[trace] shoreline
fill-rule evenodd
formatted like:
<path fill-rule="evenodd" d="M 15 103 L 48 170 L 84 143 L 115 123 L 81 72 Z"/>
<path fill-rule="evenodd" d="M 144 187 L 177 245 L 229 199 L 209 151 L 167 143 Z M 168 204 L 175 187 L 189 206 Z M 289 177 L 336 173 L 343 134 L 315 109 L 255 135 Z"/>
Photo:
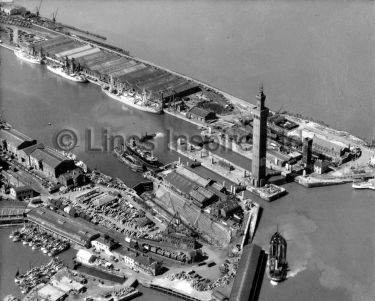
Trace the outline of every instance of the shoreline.
<path fill-rule="evenodd" d="M 122 53 L 95 43 L 95 41 L 86 41 L 77 37 L 73 37 L 69 35 L 35 24 L 36 27 L 40 27 L 41 29 L 53 32 L 53 33 L 69 37 L 69 38 L 84 42 L 84 43 L 93 44 L 97 47 L 102 48 L 120 55 L 149 65 L 173 74 L 195 82 L 204 86 L 209 89 L 211 89 L 227 98 L 231 103 L 236 105 L 240 110 L 244 111 L 250 109 L 250 115 L 255 105 L 245 100 L 236 97 L 211 85 L 178 72 L 162 67 L 143 59 Z M 303 123 L 304 127 L 308 124 L 313 125 L 314 129 L 309 129 L 313 131 L 322 131 L 318 128 L 320 127 L 334 135 L 340 140 L 340 138 L 344 137 L 348 140 L 352 141 L 352 143 L 358 145 L 375 154 L 375 148 L 371 148 L 368 141 L 348 132 L 347 130 L 342 130 L 336 129 L 325 123 L 320 123 L 317 121 L 312 121 L 314 117 L 302 117 L 294 116 L 299 113 L 290 113 L 286 111 L 285 115 L 293 120 L 294 119 L 298 124 Z M 193 120 L 185 117 L 181 114 L 172 112 L 168 110 L 164 109 L 163 112 L 169 115 L 191 123 L 200 127 L 207 128 L 210 126 L 204 123 L 196 122 Z M 13 51 L 17 48 L 2 42 L 0 46 L 11 51 Z M 98 83 L 94 83 L 92 80 L 88 82 L 98 85 Z M 225 118 L 225 116 L 218 120 L 225 119 Z"/>

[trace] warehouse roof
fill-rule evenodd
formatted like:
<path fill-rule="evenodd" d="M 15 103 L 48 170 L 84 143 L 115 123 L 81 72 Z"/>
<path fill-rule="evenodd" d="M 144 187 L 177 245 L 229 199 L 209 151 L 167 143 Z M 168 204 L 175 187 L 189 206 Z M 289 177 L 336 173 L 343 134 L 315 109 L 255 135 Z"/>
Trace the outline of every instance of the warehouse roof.
<path fill-rule="evenodd" d="M 322 147 L 324 147 L 331 150 L 336 152 L 340 152 L 345 148 L 348 146 L 338 141 L 334 141 L 325 139 L 320 137 L 316 135 L 314 135 L 313 140 L 313 145 L 316 144 Z"/>
<path fill-rule="evenodd" d="M 189 194 L 192 197 L 200 203 L 204 203 L 207 199 L 206 197 L 196 190 L 194 189 L 192 189 Z"/>
<path fill-rule="evenodd" d="M 92 47 L 91 45 L 87 44 L 82 46 L 81 46 L 71 49 L 61 52 L 55 54 L 57 58 L 58 57 L 63 57 L 74 54 L 91 49 Z"/>
<path fill-rule="evenodd" d="M 202 187 L 200 187 L 196 190 L 201 194 L 203 195 L 208 199 L 210 199 L 216 195 L 213 192 L 206 189 Z"/>
<path fill-rule="evenodd" d="M 35 140 L 12 128 L 7 130 L 5 129 L 1 129 L 0 132 L 0 139 L 6 140 L 7 142 L 8 143 L 13 145 L 18 148 L 23 146 L 24 142 L 35 143 L 36 145 L 36 140 Z"/>
<path fill-rule="evenodd" d="M 193 114 L 197 116 L 205 118 L 208 117 L 211 112 L 208 111 L 202 108 L 196 107 L 196 106 L 192 108 L 189 111 L 189 113 Z"/>
<path fill-rule="evenodd" d="M 38 296 L 40 296 L 40 297 L 50 301 L 57 301 L 62 299 L 66 294 L 65 292 L 55 287 L 50 284 L 48 284 L 38 290 Z"/>
<path fill-rule="evenodd" d="M 77 58 L 90 55 L 96 53 L 100 52 L 100 49 L 96 47 L 95 48 L 91 48 L 84 51 L 78 52 L 80 53 L 75 53 L 71 55 L 68 55 L 68 59 Z"/>
<path fill-rule="evenodd" d="M 238 266 L 238 268 L 231 292 L 230 297 L 230 301 L 242 301 L 253 300 L 254 290 L 254 283 L 257 277 L 256 273 L 259 262 L 259 258 L 261 254 L 261 249 L 259 246 L 252 244 L 244 246 L 242 254 Z"/>
<path fill-rule="evenodd" d="M 39 161 L 45 162 L 48 165 L 53 168 L 55 168 L 63 162 L 66 161 L 72 161 L 61 154 L 55 150 L 49 147 L 38 147 L 29 155 L 34 158 L 35 158 Z"/>
<path fill-rule="evenodd" d="M 212 180 L 208 178 L 206 178 L 198 174 L 198 172 L 188 167 L 182 166 L 181 166 L 176 169 L 176 172 L 200 185 L 201 186 L 206 187 L 210 184 Z"/>
<path fill-rule="evenodd" d="M 174 171 L 171 172 L 165 176 L 164 180 L 177 189 L 182 192 L 188 195 L 195 185 L 192 181 L 185 177 L 181 175 Z"/>
<path fill-rule="evenodd" d="M 28 212 L 27 216 L 29 220 L 47 228 L 52 231 L 83 245 L 87 243 L 90 240 L 95 238 L 99 236 L 98 232 L 94 231 L 80 219 L 56 213 L 46 208 L 40 207 Z"/>

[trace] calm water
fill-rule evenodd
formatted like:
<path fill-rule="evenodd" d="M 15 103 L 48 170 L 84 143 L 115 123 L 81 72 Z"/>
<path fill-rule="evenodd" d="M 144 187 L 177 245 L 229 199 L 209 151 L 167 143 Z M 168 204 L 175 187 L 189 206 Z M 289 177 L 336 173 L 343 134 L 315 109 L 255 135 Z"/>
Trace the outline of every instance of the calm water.
<path fill-rule="evenodd" d="M 41 12 L 48 15 L 60 5 L 58 19 L 107 36 L 110 41 L 129 50 L 135 55 L 200 79 L 240 97 L 253 101 L 258 83 L 263 79 L 270 108 L 277 110 L 281 108 L 310 116 L 369 139 L 375 136 L 373 116 L 375 116 L 374 93 L 374 23 L 371 17 L 374 13 L 373 3 L 369 1 L 343 3 L 332 1 L 325 3 L 318 1 L 305 2 L 243 1 L 114 1 L 65 1 L 63 8 L 60 1 L 44 1 Z M 375 244 L 374 193 L 370 191 L 355 191 L 348 185 L 309 190 L 294 184 L 287 184 L 289 195 L 271 204 L 261 202 L 264 210 L 255 241 L 266 248 L 277 223 L 288 241 L 288 258 L 292 277 L 275 288 L 265 278 L 259 300 L 372 300 L 375 293 Z M 177 133 L 195 133 L 196 127 L 167 116 L 155 116 L 129 109 L 102 95 L 97 86 L 71 83 L 55 76 L 39 66 L 31 66 L 18 60 L 8 51 L 0 49 L 0 105 L 7 118 L 16 128 L 48 144 L 53 144 L 55 133 L 64 128 L 75 129 L 80 139 L 76 152 L 93 167 L 97 167 L 105 172 L 123 179 L 131 186 L 141 179 L 116 161 L 110 153 L 85 152 L 85 129 L 92 128 L 96 145 L 100 144 L 101 130 L 107 127 L 111 133 L 125 135 L 149 132 L 159 132 L 155 152 L 164 162 L 175 158 L 166 149 L 166 130 L 173 127 Z M 12 292 L 7 287 L 8 275 L 13 275 L 15 268 L 10 265 L 1 274 L 1 291 Z M 152 297 L 156 300 L 168 300 L 161 295 L 146 292 L 142 300 Z M 40 1 L 16 1 L 33 9 Z M 28 254 L 19 254 L 27 259 Z"/>

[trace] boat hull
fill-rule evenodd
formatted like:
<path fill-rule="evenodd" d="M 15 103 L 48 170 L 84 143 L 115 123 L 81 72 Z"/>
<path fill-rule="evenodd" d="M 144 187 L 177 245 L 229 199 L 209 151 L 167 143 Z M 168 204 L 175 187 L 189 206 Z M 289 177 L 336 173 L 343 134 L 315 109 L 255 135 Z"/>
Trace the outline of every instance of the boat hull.
<path fill-rule="evenodd" d="M 114 94 L 105 89 L 102 88 L 102 90 L 107 96 L 120 102 L 126 105 L 139 110 L 155 114 L 160 114 L 163 112 L 162 108 L 159 109 L 148 106 L 142 105 L 140 105 L 134 102 L 134 98 L 133 97 L 121 95 L 122 96 L 116 95 Z"/>
<path fill-rule="evenodd" d="M 75 82 L 86 83 L 87 81 L 87 79 L 85 77 L 81 76 L 72 76 L 62 71 L 61 69 L 52 67 L 53 66 L 48 65 L 47 68 L 50 71 L 65 78 Z"/>
<path fill-rule="evenodd" d="M 42 59 L 40 58 L 36 58 L 23 54 L 22 51 L 18 50 L 15 50 L 14 53 L 16 56 L 24 61 L 34 64 L 42 64 Z"/>

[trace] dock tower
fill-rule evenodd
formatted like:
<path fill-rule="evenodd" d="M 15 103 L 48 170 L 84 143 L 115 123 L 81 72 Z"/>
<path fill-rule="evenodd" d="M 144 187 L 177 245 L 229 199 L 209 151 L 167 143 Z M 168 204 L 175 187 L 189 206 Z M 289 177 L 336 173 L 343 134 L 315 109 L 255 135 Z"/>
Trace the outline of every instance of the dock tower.
<path fill-rule="evenodd" d="M 311 168 L 312 152 L 312 144 L 313 140 L 310 138 L 305 137 L 303 141 L 303 154 L 302 161 L 304 164 L 307 171 L 307 172 L 311 172 Z"/>
<path fill-rule="evenodd" d="M 267 118 L 269 113 L 269 109 L 265 106 L 265 102 L 266 96 L 263 92 L 263 83 L 259 89 L 258 95 L 256 96 L 257 100 L 257 107 L 253 111 L 253 147 L 252 170 L 252 185 L 256 187 L 261 187 L 265 185 L 266 179 L 266 160 L 267 126 Z"/>

